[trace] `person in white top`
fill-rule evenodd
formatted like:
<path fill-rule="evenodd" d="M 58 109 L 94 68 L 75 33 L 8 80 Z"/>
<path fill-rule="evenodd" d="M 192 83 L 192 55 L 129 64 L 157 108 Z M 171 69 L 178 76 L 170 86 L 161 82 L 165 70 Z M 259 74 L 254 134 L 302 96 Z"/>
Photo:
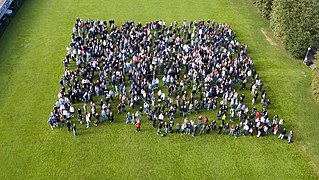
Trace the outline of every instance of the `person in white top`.
<path fill-rule="evenodd" d="M 164 120 L 164 116 L 163 113 L 160 113 L 159 118 L 158 116 L 159 121 L 163 121 Z"/>
<path fill-rule="evenodd" d="M 89 128 L 91 120 L 90 117 L 91 119 L 90 114 L 91 113 L 87 113 L 86 116 L 87 129 L 88 128 Z"/>
<path fill-rule="evenodd" d="M 73 118 L 74 116 L 74 111 L 75 111 L 73 106 L 70 106 L 70 113 Z"/>

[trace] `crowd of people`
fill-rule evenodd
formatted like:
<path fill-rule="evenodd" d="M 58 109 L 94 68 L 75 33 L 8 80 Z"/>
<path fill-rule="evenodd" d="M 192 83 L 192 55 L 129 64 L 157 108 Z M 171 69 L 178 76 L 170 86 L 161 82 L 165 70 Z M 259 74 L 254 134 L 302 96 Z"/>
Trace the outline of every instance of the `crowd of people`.
<path fill-rule="evenodd" d="M 117 113 L 127 113 L 125 122 L 134 124 L 138 133 L 141 129 L 141 116 L 147 116 L 153 127 L 164 137 L 169 133 L 175 133 L 196 135 L 208 134 L 213 131 L 217 131 L 217 134 L 226 134 L 237 137 L 243 135 L 255 135 L 259 137 L 269 134 L 280 134 L 278 138 L 283 139 L 287 137 L 290 144 L 292 136 L 292 131 L 286 136 L 285 121 L 277 115 L 270 117 L 268 110 L 271 104 L 258 73 L 254 67 L 254 62 L 248 55 L 248 45 L 240 44 L 236 39 L 236 33 L 226 24 L 219 24 L 212 20 L 184 21 L 179 26 L 176 21 L 169 24 L 162 20 L 145 23 L 145 25 L 132 21 L 128 21 L 117 27 L 113 20 L 105 21 L 84 20 L 77 18 L 73 30 L 70 45 L 66 48 L 67 54 L 63 61 L 65 72 L 60 81 L 61 89 L 49 119 L 52 130 L 55 126 L 67 126 L 69 131 L 73 129 L 76 136 L 76 127 L 75 122 L 71 123 L 71 119 L 76 116 L 80 124 L 86 124 L 87 129 L 92 124 L 96 126 L 108 119 L 111 123 L 115 122 L 112 109 L 116 109 Z M 216 111 L 218 116 L 206 117 L 198 116 L 197 120 L 189 119 L 195 114 L 214 114 L 210 111 Z M 74 103 L 84 102 L 83 107 L 79 107 L 75 113 Z M 251 101 L 247 100 L 247 96 L 252 96 Z M 183 122 L 177 121 L 184 118 Z"/>

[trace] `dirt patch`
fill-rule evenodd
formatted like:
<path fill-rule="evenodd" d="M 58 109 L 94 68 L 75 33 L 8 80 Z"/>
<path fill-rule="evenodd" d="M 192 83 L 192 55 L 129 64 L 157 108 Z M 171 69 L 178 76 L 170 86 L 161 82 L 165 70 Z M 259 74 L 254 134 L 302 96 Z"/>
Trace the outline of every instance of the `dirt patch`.
<path fill-rule="evenodd" d="M 309 66 L 313 71 L 317 66 L 316 64 L 315 64 L 313 64 Z"/>
<path fill-rule="evenodd" d="M 275 46 L 277 46 L 277 42 L 276 44 L 267 34 L 267 32 L 262 29 L 261 30 L 261 31 L 265 37 L 266 39 L 270 44 L 270 45 Z"/>

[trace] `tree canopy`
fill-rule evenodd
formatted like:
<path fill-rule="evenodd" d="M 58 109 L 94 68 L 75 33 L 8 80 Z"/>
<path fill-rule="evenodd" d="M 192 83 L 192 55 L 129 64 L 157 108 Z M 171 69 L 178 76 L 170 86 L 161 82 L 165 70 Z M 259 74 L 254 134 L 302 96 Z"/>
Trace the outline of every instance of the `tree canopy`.
<path fill-rule="evenodd" d="M 318 46 L 319 42 L 319 0 L 278 0 L 256 0 L 255 3 L 261 12 L 264 17 L 270 19 L 270 24 L 276 36 L 280 38 L 286 50 L 291 53 L 293 57 L 299 58 L 303 58 L 307 52 L 307 48 L 310 47 Z"/>

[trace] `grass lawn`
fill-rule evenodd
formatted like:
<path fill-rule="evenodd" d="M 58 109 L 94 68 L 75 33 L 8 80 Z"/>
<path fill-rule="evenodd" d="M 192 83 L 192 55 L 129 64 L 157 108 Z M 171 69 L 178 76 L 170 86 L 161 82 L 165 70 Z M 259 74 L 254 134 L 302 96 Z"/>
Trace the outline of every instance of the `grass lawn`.
<path fill-rule="evenodd" d="M 50 179 L 54 178 L 87 179 L 108 178 L 151 179 L 170 178 L 209 179 L 213 178 L 222 179 L 318 179 L 319 165 L 319 106 L 312 97 L 311 89 L 312 73 L 301 61 L 291 58 L 273 36 L 267 20 L 263 19 L 249 0 L 171 1 L 167 0 L 155 1 L 138 0 L 134 2 L 129 0 L 105 1 L 93 0 L 89 1 L 51 0 L 26 1 L 3 36 L 0 40 L 0 168 L 0 179 Z M 116 124 L 105 123 L 100 126 L 87 129 L 83 126 L 78 126 L 79 136 L 75 137 L 64 128 L 51 131 L 46 121 L 55 101 L 59 87 L 58 83 L 63 71 L 62 61 L 65 55 L 65 48 L 69 43 L 75 17 L 107 20 L 113 17 L 118 25 L 128 19 L 142 22 L 163 19 L 169 22 L 177 20 L 181 23 L 184 18 L 188 20 L 203 19 L 213 19 L 221 23 L 229 23 L 238 36 L 238 41 L 249 45 L 249 55 L 254 59 L 256 68 L 259 73 L 272 104 L 269 111 L 271 116 L 275 113 L 286 119 L 286 128 L 295 130 L 294 144 L 288 145 L 286 141 L 280 141 L 274 136 L 237 138 L 213 134 L 198 137 L 170 135 L 165 138 L 160 138 L 150 124 L 142 124 L 142 133 L 135 133 L 135 127 L 124 123 L 124 114 L 115 117 Z M 207 114 L 210 120 L 216 115 Z M 250 96 L 246 101 L 251 100 Z"/>

